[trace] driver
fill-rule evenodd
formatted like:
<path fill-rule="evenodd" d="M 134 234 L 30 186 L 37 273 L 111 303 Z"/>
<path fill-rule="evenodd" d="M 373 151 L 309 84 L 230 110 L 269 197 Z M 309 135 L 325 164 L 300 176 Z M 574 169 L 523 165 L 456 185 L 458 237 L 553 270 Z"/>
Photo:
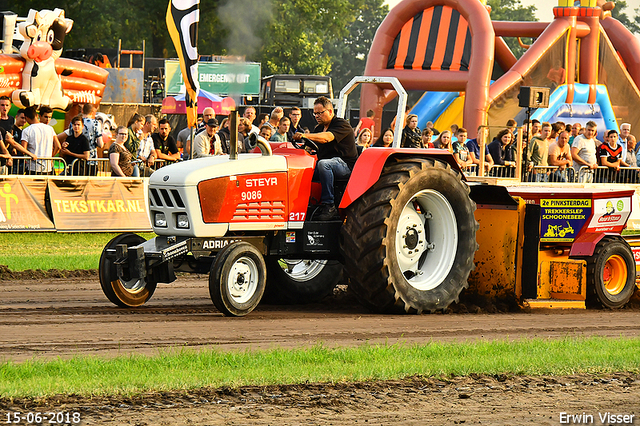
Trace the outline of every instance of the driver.
<path fill-rule="evenodd" d="M 314 100 L 314 116 L 318 124 L 312 133 L 305 134 L 298 132 L 294 134 L 293 139 L 298 142 L 302 137 L 307 138 L 318 145 L 317 162 L 313 178 L 318 180 L 322 185 L 321 200 L 321 208 L 315 220 L 326 221 L 337 217 L 337 211 L 334 201 L 334 179 L 344 179 L 349 177 L 357 159 L 357 151 L 353 129 L 347 120 L 335 116 L 331 100 L 323 96 Z"/>

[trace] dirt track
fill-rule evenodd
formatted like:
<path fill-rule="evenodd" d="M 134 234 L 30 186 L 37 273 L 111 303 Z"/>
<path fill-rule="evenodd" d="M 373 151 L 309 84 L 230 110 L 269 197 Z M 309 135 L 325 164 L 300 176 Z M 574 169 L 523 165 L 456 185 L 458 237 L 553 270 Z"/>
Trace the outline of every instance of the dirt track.
<path fill-rule="evenodd" d="M 308 346 L 320 341 L 329 346 L 354 346 L 364 342 L 381 343 L 525 338 L 532 337 L 552 338 L 575 335 L 640 336 L 640 310 L 533 313 L 467 314 L 444 314 L 413 316 L 384 316 L 370 314 L 343 295 L 324 304 L 292 307 L 262 306 L 246 318 L 225 318 L 215 310 L 208 297 L 206 277 L 182 277 L 172 285 L 160 285 L 152 301 L 140 309 L 128 310 L 113 307 L 103 295 L 96 277 L 0 281 L 0 360 L 22 361 L 26 359 L 88 354 L 106 356 L 132 352 L 152 354 L 161 348 L 180 346 L 233 349 Z M 625 414 L 640 414 L 640 376 L 624 373 L 601 378 L 586 375 L 560 378 L 502 377 L 453 378 L 446 381 L 418 378 L 382 383 L 291 386 L 268 388 L 246 388 L 232 391 L 205 389 L 198 392 L 142 396 L 135 400 L 66 398 L 43 401 L 0 401 L 0 418 L 7 411 L 22 406 L 22 411 L 49 408 L 81 411 L 85 424 L 281 424 L 379 424 L 516 424 L 559 425 L 561 411 L 594 415 L 594 424 L 599 424 L 598 413 L 608 411 Z"/>

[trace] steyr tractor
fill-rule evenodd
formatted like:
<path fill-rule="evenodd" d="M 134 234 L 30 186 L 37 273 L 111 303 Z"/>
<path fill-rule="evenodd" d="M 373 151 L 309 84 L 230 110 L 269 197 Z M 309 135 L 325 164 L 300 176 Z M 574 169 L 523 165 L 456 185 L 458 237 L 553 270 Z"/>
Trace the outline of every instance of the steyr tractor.
<path fill-rule="evenodd" d="M 275 303 L 302 303 L 320 300 L 334 288 L 344 270 L 348 275 L 350 288 L 364 305 L 375 311 L 419 313 L 443 310 L 458 299 L 462 290 L 470 286 L 470 293 L 492 298 L 511 297 L 532 308 L 584 308 L 588 305 L 616 308 L 624 306 L 635 292 L 640 254 L 640 237 L 620 236 L 637 202 L 634 188 L 589 187 L 528 184 L 511 179 L 464 178 L 450 152 L 442 149 L 399 149 L 402 120 L 397 120 L 392 147 L 365 149 L 358 158 L 348 182 L 335 182 L 340 218 L 329 221 L 316 220 L 321 192 L 320 183 L 312 181 L 318 147 L 308 139 L 302 144 L 272 143 L 255 136 L 255 153 L 237 154 L 236 114 L 231 115 L 231 155 L 196 159 L 167 166 L 153 173 L 149 182 L 149 215 L 157 237 L 147 241 L 134 234 L 122 234 L 109 242 L 101 255 L 99 269 L 101 287 L 111 302 L 123 307 L 142 306 L 152 295 L 158 283 L 173 283 L 177 271 L 209 274 L 209 292 L 214 305 L 226 316 L 241 316 L 250 313 L 265 295 Z M 343 117 L 348 95 L 360 82 L 381 84 L 398 92 L 398 118 L 405 110 L 407 94 L 395 78 L 357 77 L 342 91 L 337 115 Z"/>
<path fill-rule="evenodd" d="M 134 234 L 121 234 L 108 243 L 100 257 L 99 274 L 102 289 L 110 301 L 122 307 L 142 306 L 152 296 L 158 283 L 170 283 L 176 279 L 175 271 L 209 273 L 210 296 L 217 309 L 227 316 L 241 316 L 252 312 L 266 293 L 272 301 L 301 303 L 319 300 L 333 290 L 343 270 L 348 274 L 351 288 L 363 304 L 378 312 L 431 312 L 447 308 L 468 285 L 467 281 L 477 248 L 475 206 L 469 195 L 469 189 L 452 155 L 442 150 L 399 149 L 403 120 L 397 120 L 392 147 L 365 149 L 359 157 L 348 182 L 336 182 L 336 190 L 343 195 L 338 205 L 341 218 L 331 221 L 314 221 L 320 198 L 320 184 L 312 180 L 316 157 L 307 151 L 315 149 L 309 139 L 303 144 L 272 144 L 257 136 L 255 153 L 237 154 L 237 127 L 231 114 L 231 155 L 203 158 L 172 164 L 153 173 L 149 182 L 149 206 L 151 222 L 157 237 L 147 241 Z M 407 94 L 395 78 L 357 77 L 342 90 L 337 116 L 344 117 L 348 94 L 360 83 L 372 83 L 395 89 L 398 94 L 398 118 L 405 112 Z"/>

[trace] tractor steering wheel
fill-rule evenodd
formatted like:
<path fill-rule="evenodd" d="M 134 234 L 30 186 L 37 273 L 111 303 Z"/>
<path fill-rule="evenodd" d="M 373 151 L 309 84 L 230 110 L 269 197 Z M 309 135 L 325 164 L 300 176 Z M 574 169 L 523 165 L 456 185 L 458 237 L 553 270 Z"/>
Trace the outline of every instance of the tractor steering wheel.
<path fill-rule="evenodd" d="M 318 145 L 314 142 L 307 138 L 303 137 L 298 141 L 292 140 L 291 142 L 294 147 L 298 149 L 303 149 L 307 147 L 311 148 L 311 155 L 315 155 L 319 150 Z"/>

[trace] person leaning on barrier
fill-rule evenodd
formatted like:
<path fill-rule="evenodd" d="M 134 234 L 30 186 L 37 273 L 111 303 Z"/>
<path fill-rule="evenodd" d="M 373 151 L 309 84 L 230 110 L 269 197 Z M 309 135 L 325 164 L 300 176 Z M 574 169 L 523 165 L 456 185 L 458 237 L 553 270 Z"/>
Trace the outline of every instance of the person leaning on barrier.
<path fill-rule="evenodd" d="M 192 159 L 207 157 L 213 155 L 221 155 L 223 154 L 219 138 L 217 137 L 218 121 L 214 118 L 210 118 L 206 124 L 205 131 L 200 133 L 194 137 L 193 146 Z"/>
<path fill-rule="evenodd" d="M 61 143 L 61 149 L 60 154 L 68 165 L 67 173 L 74 176 L 83 175 L 87 170 L 81 162 L 81 160 L 87 161 L 90 157 L 90 146 L 89 141 L 83 132 L 83 117 L 79 115 L 71 119 L 71 123 L 72 131 L 70 136 L 63 132 L 66 136 L 65 141 Z"/>
<path fill-rule="evenodd" d="M 138 113 L 134 113 L 127 124 L 128 132 L 128 136 L 124 145 L 128 151 L 135 154 L 138 151 L 140 143 L 139 135 L 141 134 L 145 121 L 144 117 Z"/>
<path fill-rule="evenodd" d="M 251 122 L 246 117 L 239 117 L 238 120 L 238 129 L 237 133 L 238 147 L 238 153 L 247 153 L 251 151 L 250 145 L 249 136 L 251 132 L 252 126 Z"/>
<path fill-rule="evenodd" d="M 25 117 L 29 125 L 22 133 L 22 146 L 38 158 L 45 158 L 44 160 L 30 161 L 28 164 L 28 173 L 33 174 L 50 174 L 53 169 L 53 161 L 46 158 L 51 157 L 60 151 L 61 146 L 54 129 L 50 126 L 39 122 L 39 119 L 34 107 L 25 108 Z"/>
<path fill-rule="evenodd" d="M 608 167 L 608 173 L 605 180 L 609 183 L 619 182 L 619 171 L 621 167 L 629 167 L 629 165 L 624 161 L 622 159 L 624 155 L 623 148 L 618 142 L 619 133 L 615 130 L 608 130 L 606 138 L 606 142 L 600 145 L 599 150 L 599 157 L 602 166 Z"/>
<path fill-rule="evenodd" d="M 288 142 L 288 132 L 290 125 L 290 119 L 286 117 L 281 118 L 278 126 L 276 130 L 272 135 L 270 141 L 277 142 Z"/>
<path fill-rule="evenodd" d="M 495 165 L 515 167 L 516 163 L 515 159 L 513 155 L 513 150 L 509 149 L 509 145 L 513 142 L 513 135 L 509 129 L 502 129 L 488 146 L 489 153 L 494 161 Z"/>
<path fill-rule="evenodd" d="M 202 118 L 199 122 L 194 130 L 194 140 L 195 136 L 205 131 L 206 123 L 211 119 L 216 117 L 216 113 L 212 107 L 206 107 L 203 111 Z M 186 142 L 183 149 L 183 159 L 189 159 L 191 154 L 191 134 L 189 129 Z"/>
<path fill-rule="evenodd" d="M 462 170 L 468 172 L 472 165 L 473 165 L 473 161 L 469 153 L 469 150 L 466 145 L 467 137 L 467 131 L 464 127 L 459 127 L 456 134 L 456 140 L 453 144 L 453 153 L 456 160 Z"/>
<path fill-rule="evenodd" d="M 634 168 L 638 166 L 636 154 L 636 142 L 635 138 L 631 135 L 627 135 L 626 141 L 627 143 L 627 147 L 625 161 L 629 166 Z"/>
<path fill-rule="evenodd" d="M 25 110 L 21 109 L 16 113 L 15 120 L 12 130 L 12 132 L 7 132 L 4 138 L 4 142 L 9 154 L 13 157 L 31 157 L 34 161 L 37 157 L 21 145 L 22 135 L 22 127 L 26 124 Z M 11 174 L 23 174 L 25 170 L 25 159 L 14 159 Z"/>
<path fill-rule="evenodd" d="M 13 164 L 13 159 L 5 145 L 3 141 L 3 137 L 2 135 L 7 133 L 2 128 L 0 131 L 0 175 L 7 175 L 12 168 Z"/>
<path fill-rule="evenodd" d="M 489 142 L 487 144 L 488 134 L 489 130 L 487 126 L 481 125 L 477 127 L 477 138 L 469 139 L 466 143 L 467 147 L 469 151 L 469 155 L 473 163 L 479 167 L 480 161 L 480 150 L 479 141 L 484 140 L 485 142 L 485 161 L 484 166 L 486 173 L 493 167 L 494 163 L 493 159 L 488 149 Z"/>
<path fill-rule="evenodd" d="M 433 142 L 434 148 L 447 150 L 453 154 L 452 140 L 452 136 L 450 130 L 443 130 Z"/>
<path fill-rule="evenodd" d="M 249 133 L 253 133 L 257 135 L 259 134 L 259 128 L 253 124 L 256 118 L 256 111 L 254 107 L 253 106 L 249 106 L 247 107 L 246 107 L 243 113 L 243 117 L 246 118 L 249 122 L 251 126 Z"/>
<path fill-rule="evenodd" d="M 550 176 L 550 181 L 561 182 L 567 182 L 569 178 L 567 175 L 567 169 L 572 167 L 573 163 L 569 145 L 568 146 L 569 134 L 567 131 L 561 131 L 556 142 L 552 142 L 549 147 L 548 162 L 549 166 L 555 166 L 558 168 Z"/>
<path fill-rule="evenodd" d="M 576 122 L 572 124 L 569 142 L 569 147 L 573 146 L 573 143 L 576 137 L 580 135 L 580 132 L 582 128 L 581 124 Z"/>
<path fill-rule="evenodd" d="M 393 144 L 394 136 L 393 129 L 389 128 L 385 128 L 381 133 L 379 137 L 376 141 L 372 146 L 373 147 L 389 147 Z"/>
<path fill-rule="evenodd" d="M 433 141 L 432 143 L 433 135 L 433 130 L 430 128 L 424 128 L 422 132 L 422 143 L 425 148 L 434 148 Z"/>
<path fill-rule="evenodd" d="M 271 127 L 265 124 L 260 129 L 259 136 L 263 137 L 265 140 L 269 141 L 271 137 L 272 133 L 272 131 Z"/>
<path fill-rule="evenodd" d="M 8 114 L 11 107 L 11 99 L 7 96 L 2 96 L 0 99 L 0 127 L 6 131 L 11 131 L 14 124 L 15 119 Z"/>
<path fill-rule="evenodd" d="M 180 158 L 180 154 L 175 139 L 170 135 L 171 127 L 167 119 L 164 118 L 159 121 L 158 132 L 152 134 L 155 150 L 156 158 L 170 162 L 176 161 Z"/>
<path fill-rule="evenodd" d="M 116 137 L 115 142 L 109 147 L 109 159 L 112 172 L 111 176 L 130 177 L 137 177 L 139 172 L 132 162 L 133 158 L 133 154 L 127 149 L 125 144 L 129 135 L 128 129 L 123 126 L 119 126 L 116 131 Z"/>
<path fill-rule="evenodd" d="M 579 174 L 582 167 L 586 167 L 589 169 L 594 170 L 598 167 L 596 154 L 597 146 L 595 138 L 597 131 L 597 124 L 592 121 L 588 121 L 584 129 L 584 134 L 576 137 L 571 146 L 571 152 L 575 170 L 577 177 L 580 182 L 586 181 L 591 182 L 593 179 L 593 173 L 586 174 L 582 171 L 582 176 Z"/>
<path fill-rule="evenodd" d="M 422 136 L 420 131 L 417 126 L 418 126 L 418 116 L 414 114 L 408 114 L 405 121 L 405 126 L 402 131 L 401 148 L 425 148 L 422 142 Z"/>
<path fill-rule="evenodd" d="M 154 115 L 150 114 L 145 117 L 145 123 L 142 128 L 142 133 L 140 139 L 140 144 L 137 152 L 136 153 L 136 159 L 140 160 L 144 168 L 143 176 L 148 177 L 154 171 L 153 168 L 156 157 L 154 142 L 151 136 L 158 126 L 157 118 Z"/>

